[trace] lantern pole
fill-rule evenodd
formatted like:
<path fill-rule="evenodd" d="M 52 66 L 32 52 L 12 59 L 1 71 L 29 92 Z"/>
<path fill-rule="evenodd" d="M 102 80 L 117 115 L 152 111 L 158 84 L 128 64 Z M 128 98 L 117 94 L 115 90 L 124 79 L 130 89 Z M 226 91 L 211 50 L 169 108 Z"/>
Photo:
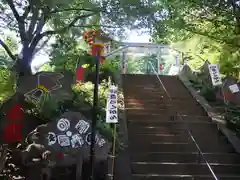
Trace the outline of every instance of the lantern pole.
<path fill-rule="evenodd" d="M 100 57 L 101 59 L 100 53 L 100 49 L 97 50 L 97 55 L 95 59 L 95 80 L 94 87 L 93 102 L 92 115 L 92 119 L 91 130 L 92 128 L 91 137 L 90 154 L 90 163 L 91 173 L 90 180 L 94 180 L 94 173 L 95 155 L 95 145 L 96 127 L 98 115 L 98 97 L 99 81 L 100 63 Z"/>
<path fill-rule="evenodd" d="M 105 58 L 103 54 L 104 52 L 103 47 L 104 49 L 104 44 L 102 43 L 96 42 L 98 34 L 97 31 L 93 30 L 90 30 L 84 34 L 85 43 L 86 41 L 91 47 L 90 55 L 91 53 L 95 58 L 95 80 L 94 84 L 93 101 L 92 114 L 91 131 L 91 135 L 90 154 L 90 170 L 91 168 L 90 180 L 94 180 L 95 160 L 95 149 L 96 127 L 98 115 L 98 106 L 99 102 L 98 97 L 99 83 L 100 69 L 100 65 Z"/>

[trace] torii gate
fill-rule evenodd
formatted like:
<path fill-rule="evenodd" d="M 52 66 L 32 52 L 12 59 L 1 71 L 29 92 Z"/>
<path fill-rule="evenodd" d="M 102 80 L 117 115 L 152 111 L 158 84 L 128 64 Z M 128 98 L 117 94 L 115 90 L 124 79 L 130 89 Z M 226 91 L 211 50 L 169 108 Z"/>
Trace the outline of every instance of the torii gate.
<path fill-rule="evenodd" d="M 117 53 L 121 53 L 122 55 L 122 73 L 126 73 L 126 64 L 127 66 L 126 59 L 126 54 L 129 53 L 144 53 L 143 49 L 147 50 L 147 52 L 153 52 L 157 54 L 159 56 L 165 54 L 169 54 L 169 50 L 175 52 L 176 56 L 175 55 L 176 62 L 176 66 L 180 67 L 180 58 L 183 59 L 183 53 L 175 49 L 168 45 L 155 44 L 151 43 L 143 43 L 125 42 L 119 42 L 117 43 L 121 46 L 119 48 L 112 51 L 111 51 L 109 47 L 104 49 L 106 50 L 105 56 L 106 58 L 116 54 Z M 158 73 L 160 73 L 160 64 L 158 61 Z"/>

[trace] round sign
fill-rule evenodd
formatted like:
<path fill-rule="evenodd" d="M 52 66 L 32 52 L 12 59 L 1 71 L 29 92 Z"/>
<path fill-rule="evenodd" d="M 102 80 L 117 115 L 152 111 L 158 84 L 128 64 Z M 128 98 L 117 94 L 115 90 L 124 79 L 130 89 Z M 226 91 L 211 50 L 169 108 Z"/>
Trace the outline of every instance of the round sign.
<path fill-rule="evenodd" d="M 47 135 L 48 143 L 49 147 L 50 146 L 56 143 L 57 140 L 56 135 L 54 132 L 48 132 L 48 137 Z"/>
<path fill-rule="evenodd" d="M 71 131 L 67 131 L 66 134 L 69 138 L 70 137 L 72 136 L 72 132 Z"/>
<path fill-rule="evenodd" d="M 63 131 L 67 131 L 70 127 L 70 123 L 68 119 L 63 118 L 59 120 L 57 124 L 57 126 L 58 130 Z"/>

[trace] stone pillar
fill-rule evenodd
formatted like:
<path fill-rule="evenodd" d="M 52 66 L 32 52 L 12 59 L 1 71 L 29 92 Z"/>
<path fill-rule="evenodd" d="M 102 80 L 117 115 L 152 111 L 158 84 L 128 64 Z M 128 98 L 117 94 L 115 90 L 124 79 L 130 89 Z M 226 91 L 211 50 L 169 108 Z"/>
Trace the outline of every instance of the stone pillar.
<path fill-rule="evenodd" d="M 126 52 L 122 52 L 122 74 L 125 74 L 126 72 Z"/>

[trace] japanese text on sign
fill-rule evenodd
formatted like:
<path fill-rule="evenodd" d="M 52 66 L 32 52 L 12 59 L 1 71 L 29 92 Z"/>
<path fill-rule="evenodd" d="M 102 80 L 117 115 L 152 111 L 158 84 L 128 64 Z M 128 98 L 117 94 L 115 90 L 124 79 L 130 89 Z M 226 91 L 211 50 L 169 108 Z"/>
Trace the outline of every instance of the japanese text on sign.
<path fill-rule="evenodd" d="M 216 64 L 211 64 L 207 67 L 209 67 L 209 70 L 212 81 L 213 86 L 217 86 L 222 84 L 222 83 L 219 70 L 218 67 L 218 65 Z"/>
<path fill-rule="evenodd" d="M 109 96 L 107 101 L 106 116 L 106 123 L 117 123 L 118 121 L 117 104 L 117 88 L 116 86 L 112 86 L 110 87 Z"/>

